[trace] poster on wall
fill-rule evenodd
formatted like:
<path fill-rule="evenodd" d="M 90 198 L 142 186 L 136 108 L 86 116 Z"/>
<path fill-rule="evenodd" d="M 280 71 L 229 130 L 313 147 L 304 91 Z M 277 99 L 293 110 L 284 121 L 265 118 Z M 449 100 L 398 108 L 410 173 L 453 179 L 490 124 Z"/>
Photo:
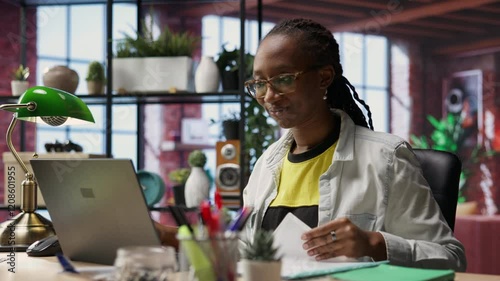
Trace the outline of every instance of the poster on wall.
<path fill-rule="evenodd" d="M 461 125 L 464 132 L 463 146 L 468 147 L 474 147 L 482 144 L 483 124 L 482 93 L 482 70 L 469 70 L 453 73 L 450 77 L 444 81 L 443 90 L 444 99 L 443 106 L 443 115 L 446 116 L 451 113 L 460 116 L 462 121 Z"/>

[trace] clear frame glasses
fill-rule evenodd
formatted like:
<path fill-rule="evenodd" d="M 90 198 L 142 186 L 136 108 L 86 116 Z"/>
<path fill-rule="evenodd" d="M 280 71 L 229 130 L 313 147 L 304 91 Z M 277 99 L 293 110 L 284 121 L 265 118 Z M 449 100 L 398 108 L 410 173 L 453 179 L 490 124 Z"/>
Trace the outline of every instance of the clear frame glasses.
<path fill-rule="evenodd" d="M 245 82 L 245 86 L 250 96 L 256 99 L 262 99 L 266 94 L 268 89 L 268 85 L 271 87 L 281 95 L 282 95 L 294 92 L 296 88 L 296 81 L 299 76 L 303 74 L 308 71 L 301 71 L 294 73 L 286 73 L 275 76 L 268 79 L 264 79 L 250 80 Z"/>

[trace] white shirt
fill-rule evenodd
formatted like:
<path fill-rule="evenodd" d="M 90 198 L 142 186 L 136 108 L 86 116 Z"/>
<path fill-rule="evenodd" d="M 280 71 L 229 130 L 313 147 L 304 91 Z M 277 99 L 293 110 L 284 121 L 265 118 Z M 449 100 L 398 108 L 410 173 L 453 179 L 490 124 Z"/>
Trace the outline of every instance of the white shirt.
<path fill-rule="evenodd" d="M 341 118 L 341 131 L 332 163 L 325 173 L 320 176 L 319 183 L 318 226 L 337 218 L 346 217 L 363 230 L 380 232 L 385 239 L 388 260 L 393 264 L 407 266 L 430 268 L 443 268 L 464 271 L 466 267 L 466 260 L 463 245 L 454 237 L 441 212 L 422 174 L 419 164 L 408 143 L 395 135 L 373 131 L 354 124 L 347 114 L 339 110 L 334 110 Z M 254 211 L 246 225 L 246 237 L 252 237 L 255 230 L 261 226 L 263 217 L 272 200 L 276 197 L 282 163 L 293 141 L 293 135 L 289 132 L 275 143 L 271 145 L 257 161 L 243 194 L 244 205 L 253 207 Z"/>

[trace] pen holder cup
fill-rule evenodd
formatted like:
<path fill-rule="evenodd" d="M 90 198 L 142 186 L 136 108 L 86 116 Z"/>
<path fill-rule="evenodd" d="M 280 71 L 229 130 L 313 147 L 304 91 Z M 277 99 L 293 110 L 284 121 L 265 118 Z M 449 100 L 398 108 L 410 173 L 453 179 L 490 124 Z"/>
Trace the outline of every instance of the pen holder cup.
<path fill-rule="evenodd" d="M 115 268 L 116 268 L 114 281 L 130 281 L 134 280 L 151 281 L 165 281 L 172 280 L 173 276 L 172 276 L 177 270 L 177 263 L 175 249 L 171 247 L 139 246 L 133 246 L 129 247 L 122 247 L 117 250 L 117 256 L 114 263 Z"/>
<path fill-rule="evenodd" d="M 239 256 L 238 248 L 239 242 L 238 237 L 234 236 L 232 237 L 216 237 L 199 240 L 194 240 L 190 238 L 180 238 L 180 245 L 182 253 L 185 255 L 189 263 L 190 281 L 237 281 L 237 263 Z"/>

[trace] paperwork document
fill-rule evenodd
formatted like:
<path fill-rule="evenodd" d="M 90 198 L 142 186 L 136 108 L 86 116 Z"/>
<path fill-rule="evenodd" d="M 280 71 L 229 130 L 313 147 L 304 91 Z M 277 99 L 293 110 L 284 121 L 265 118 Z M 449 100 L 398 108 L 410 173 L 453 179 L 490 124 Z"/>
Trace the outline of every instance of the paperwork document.
<path fill-rule="evenodd" d="M 275 247 L 278 247 L 278 255 L 282 257 L 282 267 L 281 276 L 286 279 L 296 279 L 330 274 L 360 268 L 377 266 L 375 265 L 381 264 L 377 262 L 359 262 L 355 259 L 343 256 L 329 259 L 324 261 L 317 261 L 312 257 L 308 256 L 306 251 L 302 247 L 304 241 L 300 238 L 303 233 L 311 229 L 308 225 L 303 222 L 292 213 L 288 213 L 279 226 L 275 229 L 274 235 Z"/>

